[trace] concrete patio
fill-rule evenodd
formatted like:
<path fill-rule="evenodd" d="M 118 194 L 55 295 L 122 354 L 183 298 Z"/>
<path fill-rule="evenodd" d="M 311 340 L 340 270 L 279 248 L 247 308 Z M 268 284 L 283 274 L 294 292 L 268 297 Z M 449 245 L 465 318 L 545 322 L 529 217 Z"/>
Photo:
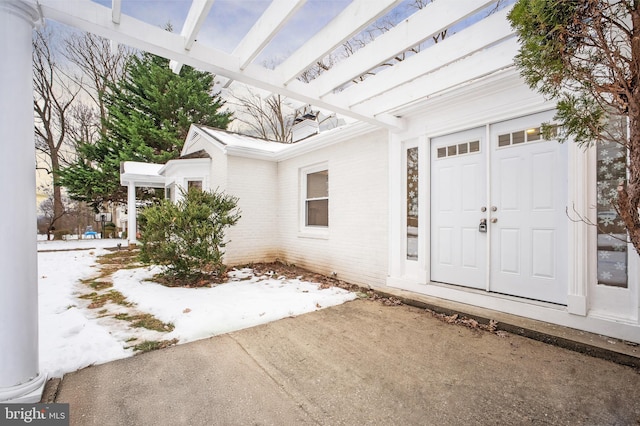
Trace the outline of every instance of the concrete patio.
<path fill-rule="evenodd" d="M 413 300 L 414 306 L 387 306 L 378 301 L 358 300 L 350 303 L 248 329 L 80 370 L 48 385 L 43 401 L 70 403 L 72 425 L 242 425 L 467 424 L 547 424 L 624 425 L 640 423 L 640 375 L 635 368 L 510 333 L 494 333 L 446 323 L 424 309 L 428 301 Z M 502 317 L 500 327 L 568 346 L 633 365 L 640 359 L 639 347 L 566 329 L 545 330 L 543 323 L 519 327 L 519 317 Z M 493 316 L 491 311 L 469 313 L 482 321 L 482 314 Z M 444 306 L 445 313 L 457 306 Z"/>

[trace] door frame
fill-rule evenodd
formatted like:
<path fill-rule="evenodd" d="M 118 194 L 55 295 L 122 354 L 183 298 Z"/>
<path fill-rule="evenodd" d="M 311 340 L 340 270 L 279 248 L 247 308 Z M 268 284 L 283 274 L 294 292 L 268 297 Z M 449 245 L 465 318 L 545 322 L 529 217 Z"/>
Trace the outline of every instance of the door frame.
<path fill-rule="evenodd" d="M 401 165 L 402 141 L 418 138 L 422 154 L 428 152 L 430 138 L 449 134 L 476 127 L 554 110 L 555 105 L 534 96 L 521 86 L 520 80 L 514 81 L 509 86 L 508 99 L 515 99 L 519 102 L 504 102 L 505 97 L 491 94 L 484 97 L 475 93 L 473 99 L 482 99 L 482 104 L 497 107 L 477 113 L 477 102 L 456 103 L 454 108 L 447 104 L 435 115 L 426 113 L 410 118 L 405 132 L 399 133 L 389 132 L 389 177 L 388 200 L 389 205 L 388 274 L 386 281 L 387 286 L 441 299 L 472 305 L 632 341 L 637 341 L 640 325 L 640 258 L 634 253 L 629 270 L 629 286 L 632 291 L 628 294 L 631 304 L 628 315 L 619 316 L 612 306 L 603 306 L 599 303 L 600 295 L 595 295 L 592 290 L 597 278 L 595 261 L 597 254 L 595 235 L 590 227 L 581 220 L 571 220 L 568 227 L 568 256 L 567 307 L 479 290 L 430 282 L 430 262 L 421 261 L 418 273 L 414 276 L 406 275 L 399 252 L 403 243 L 402 215 L 401 210 L 403 181 Z M 595 221 L 596 213 L 593 207 L 595 203 L 596 162 L 595 151 L 585 150 L 568 140 L 568 161 L 567 166 L 569 211 L 592 213 L 585 216 Z M 426 207 L 430 201 L 430 157 L 420 154 L 422 187 L 420 203 Z M 419 232 L 424 235 L 421 260 L 430 258 L 430 226 L 425 228 L 420 227 Z M 427 218 L 428 211 L 424 207 L 420 211 L 421 218 Z M 463 122 L 453 119 L 462 115 L 469 118 Z M 495 92 L 495 81 L 491 90 Z M 573 219 L 577 219 L 576 215 L 569 215 Z"/>
<path fill-rule="evenodd" d="M 454 269 L 438 266 L 433 244 L 439 245 L 434 222 L 439 215 L 438 202 L 432 197 L 439 192 L 432 192 L 429 205 L 431 214 L 429 228 L 431 232 L 429 243 L 432 255 L 430 259 L 430 281 L 474 289 L 483 289 L 488 292 L 552 303 L 566 304 L 568 288 L 567 281 L 568 268 L 566 260 L 555 263 L 552 281 L 531 275 L 535 254 L 529 245 L 521 246 L 523 256 L 518 263 L 525 275 L 514 276 L 509 284 L 509 278 L 499 274 L 498 262 L 499 244 L 498 232 L 502 223 L 493 224 L 493 220 L 499 221 L 506 213 L 497 203 L 499 179 L 498 160 L 506 154 L 510 157 L 532 160 L 531 151 L 551 152 L 555 161 L 560 162 L 554 167 L 563 169 L 556 177 L 559 185 L 554 185 L 553 200 L 555 208 L 547 214 L 543 211 L 537 214 L 532 210 L 523 213 L 527 216 L 551 215 L 552 229 L 556 231 L 556 238 L 562 238 L 554 246 L 558 251 L 558 257 L 567 256 L 569 219 L 565 217 L 565 208 L 568 200 L 566 167 L 567 159 L 566 146 L 559 145 L 557 141 L 537 140 L 507 147 L 498 147 L 498 135 L 512 133 L 538 127 L 544 122 L 551 121 L 554 115 L 547 111 L 492 123 L 435 137 L 430 140 L 429 149 L 432 156 L 429 166 L 429 177 L 446 164 L 436 164 L 437 161 L 447 161 L 449 154 L 445 153 L 445 158 L 435 158 L 436 149 L 479 138 L 481 155 L 475 162 L 464 161 L 463 157 L 452 158 L 454 170 L 458 170 L 465 163 L 480 165 L 481 169 L 477 178 L 485 180 L 482 186 L 485 192 L 476 203 L 479 212 L 467 212 L 486 221 L 488 232 L 480 238 L 485 240 L 484 253 L 478 254 L 484 263 L 477 272 L 484 273 L 482 278 L 467 274 L 457 268 L 463 268 L 458 257 L 465 245 L 460 241 L 462 229 L 476 224 L 468 220 L 469 216 L 458 209 L 460 200 L 456 198 L 456 211 L 462 221 L 454 233 L 455 255 Z M 519 225 L 523 243 L 533 236 L 526 232 L 527 223 Z M 462 176 L 451 176 L 454 185 L 463 185 Z M 525 179 L 534 177 L 533 169 L 521 176 Z M 514 284 L 519 280 L 523 280 L 524 291 Z M 498 213 L 491 211 L 494 205 L 498 206 Z M 480 241 L 475 249 L 483 250 Z M 519 200 L 527 204 L 528 196 Z M 452 188 L 457 194 L 464 189 Z M 485 212 L 481 213 L 480 206 L 485 206 Z M 555 144 L 550 150 L 549 144 Z M 500 276 L 502 284 L 498 285 Z M 433 276 L 438 271 L 438 277 Z"/>

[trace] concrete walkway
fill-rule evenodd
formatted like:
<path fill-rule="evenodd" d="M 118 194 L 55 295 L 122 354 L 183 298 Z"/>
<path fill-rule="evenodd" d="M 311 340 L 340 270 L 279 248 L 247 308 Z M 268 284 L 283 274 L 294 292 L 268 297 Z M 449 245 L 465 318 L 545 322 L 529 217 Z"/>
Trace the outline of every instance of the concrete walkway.
<path fill-rule="evenodd" d="M 244 330 L 85 369 L 65 376 L 51 399 L 71 404 L 71 425 L 432 425 L 524 425 L 529 424 L 594 425 L 640 425 L 640 373 L 632 368 L 512 334 L 497 335 L 488 332 L 445 323 L 424 310 L 409 306 L 386 306 L 376 301 L 358 300 L 346 304 Z"/>

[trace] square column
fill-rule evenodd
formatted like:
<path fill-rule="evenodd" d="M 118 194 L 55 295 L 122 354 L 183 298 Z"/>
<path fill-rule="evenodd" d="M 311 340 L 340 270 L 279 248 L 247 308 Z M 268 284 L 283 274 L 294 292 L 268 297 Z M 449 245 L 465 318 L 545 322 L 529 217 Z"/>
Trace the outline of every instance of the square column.
<path fill-rule="evenodd" d="M 136 197 L 136 189 L 135 182 L 131 181 L 128 184 L 127 215 L 127 227 L 128 231 L 127 236 L 129 245 L 137 245 L 137 220 Z"/>

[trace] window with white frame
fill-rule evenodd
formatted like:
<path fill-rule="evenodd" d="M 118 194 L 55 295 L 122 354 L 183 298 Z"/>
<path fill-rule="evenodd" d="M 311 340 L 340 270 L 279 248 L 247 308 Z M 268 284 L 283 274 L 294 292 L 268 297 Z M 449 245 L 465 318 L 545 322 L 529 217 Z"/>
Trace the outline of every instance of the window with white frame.
<path fill-rule="evenodd" d="M 315 227 L 326 228 L 329 224 L 329 177 L 327 164 L 321 165 L 305 169 L 301 172 L 304 203 L 303 215 L 304 215 L 304 227 Z"/>

